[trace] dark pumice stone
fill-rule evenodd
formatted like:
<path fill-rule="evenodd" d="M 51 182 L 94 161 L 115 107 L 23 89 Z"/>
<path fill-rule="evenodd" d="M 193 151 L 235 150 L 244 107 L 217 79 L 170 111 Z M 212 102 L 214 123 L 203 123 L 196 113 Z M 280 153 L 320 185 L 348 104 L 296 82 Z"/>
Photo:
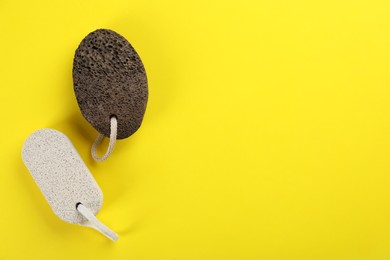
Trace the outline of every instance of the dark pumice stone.
<path fill-rule="evenodd" d="M 73 77 L 74 89 L 77 101 L 81 111 L 86 120 L 99 132 L 108 137 L 110 136 L 110 116 L 116 116 L 118 124 L 118 131 L 117 138 L 122 139 L 130 136 L 140 127 L 145 113 L 148 96 L 148 89 L 146 73 L 142 61 L 134 49 L 126 39 L 114 31 L 105 29 L 98 29 L 85 37 L 80 44 L 75 53 L 73 64 Z"/>

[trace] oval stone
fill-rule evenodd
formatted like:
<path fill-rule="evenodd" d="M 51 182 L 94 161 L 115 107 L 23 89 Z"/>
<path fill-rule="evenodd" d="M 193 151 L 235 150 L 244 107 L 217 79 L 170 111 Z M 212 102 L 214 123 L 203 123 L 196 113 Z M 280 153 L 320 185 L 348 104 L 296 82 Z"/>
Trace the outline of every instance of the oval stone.
<path fill-rule="evenodd" d="M 146 73 L 142 62 L 139 56 L 129 42 L 122 36 L 112 30 L 104 29 L 98 29 L 85 37 L 76 50 L 73 65 L 73 79 L 75 95 L 81 112 L 87 121 L 99 132 L 108 137 L 110 136 L 110 118 L 113 116 L 117 117 L 118 127 L 117 139 L 122 139 L 128 137 L 138 130 L 142 122 L 146 108 L 148 96 L 148 86 Z"/>

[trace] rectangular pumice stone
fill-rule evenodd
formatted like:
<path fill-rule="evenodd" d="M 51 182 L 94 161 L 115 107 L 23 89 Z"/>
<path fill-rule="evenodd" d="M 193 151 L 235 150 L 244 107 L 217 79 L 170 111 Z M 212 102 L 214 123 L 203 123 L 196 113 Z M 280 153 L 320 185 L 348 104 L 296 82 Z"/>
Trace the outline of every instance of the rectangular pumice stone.
<path fill-rule="evenodd" d="M 22 158 L 24 163 L 55 214 L 63 220 L 70 223 L 83 224 L 86 220 L 76 209 L 76 204 L 81 203 L 90 210 L 95 216 L 102 207 L 103 199 L 103 195 L 101 190 L 83 161 L 71 142 L 66 135 L 58 131 L 51 129 L 41 129 L 31 134 L 24 143 L 22 151 Z"/>

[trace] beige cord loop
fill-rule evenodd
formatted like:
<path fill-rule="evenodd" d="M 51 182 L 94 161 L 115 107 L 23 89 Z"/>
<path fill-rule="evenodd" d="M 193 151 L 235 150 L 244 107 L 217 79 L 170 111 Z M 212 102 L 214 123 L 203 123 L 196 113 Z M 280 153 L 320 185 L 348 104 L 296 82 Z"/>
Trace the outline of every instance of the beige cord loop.
<path fill-rule="evenodd" d="M 113 152 L 116 141 L 117 135 L 117 118 L 114 116 L 110 118 L 111 127 L 110 130 L 110 139 L 108 148 L 106 152 L 103 156 L 99 157 L 96 153 L 97 148 L 101 143 L 104 138 L 104 134 L 99 134 L 95 141 L 94 142 L 91 149 L 91 154 L 94 160 L 100 162 L 101 162 L 107 159 L 111 154 Z"/>
<path fill-rule="evenodd" d="M 117 241 L 119 237 L 118 235 L 98 220 L 91 210 L 90 210 L 81 203 L 78 203 L 76 207 L 77 211 L 82 215 L 89 221 L 83 225 L 91 227 L 97 230 L 107 237 L 113 241 Z"/>

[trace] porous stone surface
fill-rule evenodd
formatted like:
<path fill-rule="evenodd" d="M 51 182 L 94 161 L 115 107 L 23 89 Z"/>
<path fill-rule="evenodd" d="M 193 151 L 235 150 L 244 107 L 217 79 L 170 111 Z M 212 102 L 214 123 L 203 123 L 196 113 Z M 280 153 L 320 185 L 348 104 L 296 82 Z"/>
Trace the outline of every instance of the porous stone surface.
<path fill-rule="evenodd" d="M 80 44 L 75 53 L 73 64 L 73 77 L 74 89 L 77 101 L 81 111 L 86 120 L 99 132 L 108 137 L 110 136 L 110 117 L 113 116 L 117 117 L 118 125 L 118 130 L 117 139 L 122 139 L 128 137 L 138 130 L 142 122 L 146 108 L 148 97 L 148 86 L 146 73 L 142 62 L 139 56 L 129 42 L 123 37 L 114 31 L 106 29 L 98 29 L 85 37 Z"/>
<path fill-rule="evenodd" d="M 96 215 L 102 207 L 103 201 L 103 195 L 101 190 L 85 164 L 71 142 L 66 135 L 53 129 L 40 129 L 29 136 L 25 142 L 22 149 L 22 159 L 27 168 L 55 214 L 63 220 L 70 223 L 83 224 L 86 220 L 76 209 L 76 204 L 81 203 L 92 211 Z"/>

